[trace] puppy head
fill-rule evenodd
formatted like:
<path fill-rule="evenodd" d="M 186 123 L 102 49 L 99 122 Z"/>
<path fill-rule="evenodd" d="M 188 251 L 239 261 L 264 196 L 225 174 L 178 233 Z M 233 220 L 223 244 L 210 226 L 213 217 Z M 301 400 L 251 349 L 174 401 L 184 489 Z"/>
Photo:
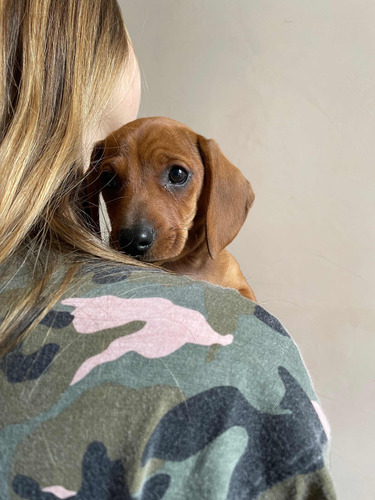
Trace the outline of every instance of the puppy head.
<path fill-rule="evenodd" d="M 196 136 L 191 130 L 177 122 L 164 118 L 149 118 L 136 120 L 124 126 L 96 145 L 92 154 L 91 164 L 87 178 L 89 196 L 90 213 L 96 227 L 98 218 L 98 193 L 102 192 L 112 227 L 109 243 L 116 248 L 137 258 L 150 262 L 157 262 L 171 260 L 181 254 L 195 217 L 197 204 L 202 189 L 204 174 L 199 153 L 195 145 Z"/>
<path fill-rule="evenodd" d="M 93 152 L 91 164 L 87 179 L 90 213 L 95 227 L 98 231 L 98 197 L 100 191 L 105 201 L 112 227 L 109 243 L 119 250 L 144 261 L 153 262 L 175 261 L 197 249 L 202 239 L 206 240 L 210 255 L 213 259 L 235 237 L 243 223 L 254 198 L 251 187 L 239 170 L 226 159 L 215 142 L 199 136 L 186 126 L 168 118 L 143 118 L 127 124 L 96 145 Z"/>

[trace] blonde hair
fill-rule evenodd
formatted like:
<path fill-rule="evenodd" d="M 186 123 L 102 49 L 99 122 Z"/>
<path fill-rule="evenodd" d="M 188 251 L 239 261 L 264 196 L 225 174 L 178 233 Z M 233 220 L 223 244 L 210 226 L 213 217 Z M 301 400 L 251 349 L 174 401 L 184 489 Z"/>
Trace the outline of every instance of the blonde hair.
<path fill-rule="evenodd" d="M 84 178 L 85 144 L 88 124 L 97 124 L 128 58 L 130 43 L 116 0 L 0 0 L 0 67 L 2 71 L 0 83 L 0 265 L 4 270 L 12 259 L 19 258 L 28 271 L 28 287 L 12 298 L 1 311 L 0 338 L 0 354 L 10 349 L 33 328 L 60 297 L 82 264 L 89 259 L 98 258 L 121 263 L 135 262 L 109 248 L 85 225 L 79 198 L 80 187 Z M 63 270 L 58 280 L 52 278 L 58 265 Z"/>

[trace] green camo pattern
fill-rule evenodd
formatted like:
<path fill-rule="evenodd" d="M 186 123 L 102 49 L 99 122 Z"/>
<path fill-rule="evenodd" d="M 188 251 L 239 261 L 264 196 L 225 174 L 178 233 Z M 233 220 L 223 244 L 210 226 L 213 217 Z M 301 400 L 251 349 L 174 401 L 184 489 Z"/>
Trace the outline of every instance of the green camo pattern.
<path fill-rule="evenodd" d="M 260 306 L 241 296 L 238 292 L 162 272 L 131 267 L 90 265 L 86 267 L 62 298 L 24 341 L 0 360 L 0 500 L 24 498 L 34 500 L 65 498 L 81 500 L 125 499 L 210 500 L 335 498 L 327 462 L 329 430 L 297 347 L 281 323 Z M 15 292 L 24 285 L 22 274 L 18 273 L 4 288 L 0 296 L 0 306 L 14 300 Z"/>

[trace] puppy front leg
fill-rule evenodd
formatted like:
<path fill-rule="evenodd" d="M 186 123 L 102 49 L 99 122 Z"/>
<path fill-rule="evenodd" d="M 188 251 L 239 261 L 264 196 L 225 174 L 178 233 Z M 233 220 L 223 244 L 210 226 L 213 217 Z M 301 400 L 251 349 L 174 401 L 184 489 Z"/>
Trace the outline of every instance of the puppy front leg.
<path fill-rule="evenodd" d="M 223 249 L 214 260 L 215 268 L 215 274 L 219 279 L 217 284 L 222 286 L 236 289 L 245 297 L 255 302 L 257 302 L 253 291 L 247 282 L 241 271 L 238 263 L 234 257 L 227 251 Z"/>
<path fill-rule="evenodd" d="M 206 250 L 194 258 L 191 255 L 176 261 L 163 263 L 163 267 L 177 274 L 186 275 L 194 279 L 206 281 L 219 286 L 236 289 L 245 297 L 256 302 L 255 296 L 242 273 L 236 260 L 229 252 L 223 250 L 213 259 L 209 256 Z"/>

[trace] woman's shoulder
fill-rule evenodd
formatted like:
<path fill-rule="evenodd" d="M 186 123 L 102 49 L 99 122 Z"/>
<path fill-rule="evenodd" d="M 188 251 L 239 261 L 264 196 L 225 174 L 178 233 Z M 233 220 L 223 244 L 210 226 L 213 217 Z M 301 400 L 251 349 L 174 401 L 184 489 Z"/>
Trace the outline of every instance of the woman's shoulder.
<path fill-rule="evenodd" d="M 251 386 L 251 379 L 257 379 L 252 395 L 264 402 L 267 398 L 267 387 L 271 388 L 270 404 L 274 404 L 275 383 L 270 381 L 272 377 L 278 377 L 281 395 L 284 391 L 283 374 L 287 372 L 299 381 L 306 393 L 311 399 L 315 398 L 310 379 L 294 342 L 280 321 L 261 306 L 241 296 L 237 291 L 216 286 L 158 270 L 126 266 L 85 266 L 60 300 L 42 320 L 27 342 L 29 346 L 46 345 L 44 341 L 46 331 L 49 341 L 55 341 L 64 353 L 71 349 L 75 356 L 96 352 L 96 366 L 109 361 L 109 353 L 117 359 L 137 357 L 160 367 L 160 363 L 154 361 L 166 358 L 173 365 L 184 366 L 186 373 L 197 373 L 198 365 L 206 374 L 220 372 L 223 384 L 236 383 L 246 378 L 246 384 Z M 75 383 L 85 375 L 82 367 L 74 377 Z M 259 382 L 263 377 L 265 381 L 260 389 Z M 69 347 L 74 338 L 74 346 Z"/>
<path fill-rule="evenodd" d="M 324 471 L 328 429 L 297 347 L 281 323 L 261 306 L 243 297 L 237 292 L 157 270 L 103 265 L 84 267 L 62 298 L 44 318 L 28 338 L 1 361 L 3 395 L 11 401 L 2 417 L 4 425 L 22 424 L 27 434 L 36 424 L 38 429 L 33 435 L 34 447 L 43 442 L 43 433 L 69 427 L 87 456 L 119 456 L 119 436 L 126 441 L 135 454 L 130 483 L 140 485 L 145 463 L 163 460 L 164 465 L 158 475 L 146 474 L 147 478 L 168 482 L 171 498 L 178 498 L 178 482 L 169 483 L 166 478 L 182 478 L 205 453 L 212 453 L 213 464 L 220 469 L 220 459 L 224 465 L 221 487 L 232 494 L 227 498 L 251 498 L 299 474 L 313 474 L 315 483 Z M 212 496 L 203 497 L 198 491 L 188 498 L 223 498 L 218 489 Z M 123 436 L 125 423 L 133 438 Z M 29 443 L 23 442 L 21 446 L 25 457 Z M 243 490 L 254 496 L 240 496 Z M 267 462 L 269 471 L 261 472 Z"/>

